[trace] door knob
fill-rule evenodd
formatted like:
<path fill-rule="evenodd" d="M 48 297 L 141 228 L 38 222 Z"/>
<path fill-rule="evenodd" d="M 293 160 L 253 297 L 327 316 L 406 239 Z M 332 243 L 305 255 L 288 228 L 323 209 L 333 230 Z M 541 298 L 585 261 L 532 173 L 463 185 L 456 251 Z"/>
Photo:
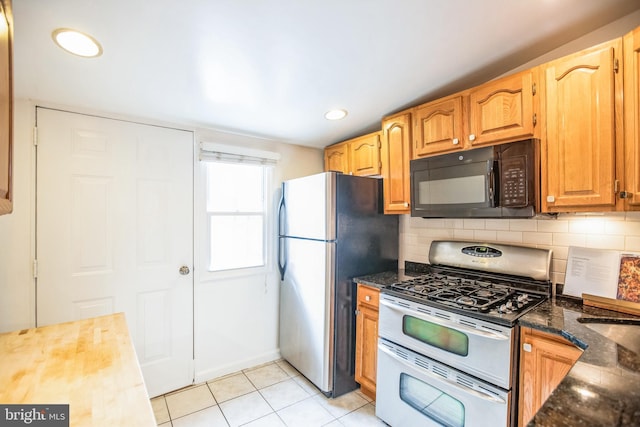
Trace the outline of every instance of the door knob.
<path fill-rule="evenodd" d="M 188 266 L 181 266 L 179 270 L 179 273 L 182 275 L 188 275 L 190 272 L 190 270 Z"/>

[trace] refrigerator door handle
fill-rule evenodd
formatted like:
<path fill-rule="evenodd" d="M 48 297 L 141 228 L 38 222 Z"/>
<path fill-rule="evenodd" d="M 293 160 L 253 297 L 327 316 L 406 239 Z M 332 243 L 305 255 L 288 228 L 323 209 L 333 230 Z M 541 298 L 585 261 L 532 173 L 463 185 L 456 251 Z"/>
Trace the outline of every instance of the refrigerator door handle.
<path fill-rule="evenodd" d="M 286 260 L 285 245 L 283 241 L 282 233 L 285 208 L 284 191 L 284 183 L 282 189 L 282 195 L 279 203 L 278 210 L 278 267 L 280 274 L 281 280 L 284 280 L 284 277 L 286 269 Z"/>

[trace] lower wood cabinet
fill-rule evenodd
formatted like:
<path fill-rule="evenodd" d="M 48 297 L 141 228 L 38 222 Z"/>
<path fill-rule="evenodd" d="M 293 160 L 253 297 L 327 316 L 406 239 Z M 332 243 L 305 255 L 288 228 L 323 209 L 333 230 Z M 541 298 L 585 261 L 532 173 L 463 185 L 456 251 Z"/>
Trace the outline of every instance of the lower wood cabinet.
<path fill-rule="evenodd" d="M 571 343 L 560 336 L 543 332 L 535 329 L 523 327 L 521 331 L 520 356 L 520 376 L 518 414 L 518 426 L 525 426 L 535 414 L 549 396 L 563 379 L 583 352 Z"/>
<path fill-rule="evenodd" d="M 355 375 L 355 379 L 361 386 L 361 391 L 366 395 L 375 400 L 376 396 L 377 350 L 378 332 L 379 289 L 361 284 L 357 284 L 356 334 Z"/>

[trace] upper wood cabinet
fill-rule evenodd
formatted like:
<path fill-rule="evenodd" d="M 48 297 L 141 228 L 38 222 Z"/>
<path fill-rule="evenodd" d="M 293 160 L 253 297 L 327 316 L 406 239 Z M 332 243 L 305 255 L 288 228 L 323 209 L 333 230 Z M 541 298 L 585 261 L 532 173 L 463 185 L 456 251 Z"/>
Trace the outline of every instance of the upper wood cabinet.
<path fill-rule="evenodd" d="M 377 132 L 355 138 L 349 141 L 349 156 L 352 175 L 364 176 L 380 175 L 381 169 L 380 155 L 381 143 L 381 132 Z"/>
<path fill-rule="evenodd" d="M 521 331 L 520 364 L 519 376 L 520 380 L 519 388 L 518 425 L 525 426 L 535 414 L 545 401 L 566 375 L 581 355 L 582 351 L 560 336 L 550 334 L 530 328 L 523 327 Z"/>
<path fill-rule="evenodd" d="M 463 96 L 457 95 L 432 102 L 416 107 L 413 113 L 415 132 L 415 138 L 413 158 L 418 158 L 431 155 L 465 149 L 465 130 L 463 124 L 465 120 L 463 104 Z"/>
<path fill-rule="evenodd" d="M 538 70 L 536 68 L 492 81 L 469 90 L 418 106 L 413 111 L 415 133 L 413 159 L 444 153 L 464 150 L 484 145 L 489 145 L 526 139 L 538 136 L 537 118 L 539 111 L 539 97 L 537 93 Z"/>
<path fill-rule="evenodd" d="M 563 212 L 593 210 L 615 210 L 617 202 L 614 188 L 617 176 L 622 179 L 623 166 L 622 149 L 622 125 L 620 120 L 622 108 L 622 40 L 618 39 L 551 62 L 543 66 L 545 91 L 543 114 L 546 121 L 546 132 L 542 140 L 542 207 L 544 212 Z"/>
<path fill-rule="evenodd" d="M 411 112 L 403 112 L 383 119 L 382 126 L 381 162 L 382 166 L 381 173 L 383 178 L 384 214 L 403 214 L 410 213 L 410 166 L 412 137 Z"/>
<path fill-rule="evenodd" d="M 380 157 L 380 141 L 381 131 L 369 134 L 336 144 L 330 146 L 325 149 L 325 171 L 338 171 L 347 174 L 362 176 L 380 175 L 381 170 Z"/>
<path fill-rule="evenodd" d="M 4 21 L 0 28 L 0 215 L 9 213 L 13 211 L 12 198 L 12 150 L 13 128 L 13 82 L 12 59 L 13 22 L 11 0 L 0 0 L 0 18 Z"/>
<path fill-rule="evenodd" d="M 341 172 L 346 174 L 350 174 L 349 153 L 348 142 L 342 142 L 344 143 L 335 144 L 325 148 L 324 155 L 325 171 L 332 171 Z"/>
<path fill-rule="evenodd" d="M 505 141 L 512 141 L 526 139 L 536 136 L 539 105 L 537 93 L 538 69 L 532 69 L 487 83 L 470 90 L 469 97 L 469 134 L 468 138 L 472 146 L 477 146 Z"/>
<path fill-rule="evenodd" d="M 625 184 L 620 195 L 624 198 L 626 210 L 640 209 L 640 27 L 624 36 L 623 41 L 624 69 L 624 96 L 625 162 Z"/>

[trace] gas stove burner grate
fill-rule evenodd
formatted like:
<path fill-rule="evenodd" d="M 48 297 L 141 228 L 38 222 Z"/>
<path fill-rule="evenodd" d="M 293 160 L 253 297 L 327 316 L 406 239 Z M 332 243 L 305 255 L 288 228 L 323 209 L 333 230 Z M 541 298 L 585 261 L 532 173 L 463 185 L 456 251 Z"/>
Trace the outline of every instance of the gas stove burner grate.
<path fill-rule="evenodd" d="M 498 280 L 483 277 L 473 278 L 467 273 L 461 273 L 459 277 L 451 273 L 443 274 L 433 272 L 409 280 L 392 284 L 389 289 L 398 293 L 413 297 L 419 300 L 430 300 L 447 306 L 459 308 L 466 311 L 472 311 L 480 313 L 498 312 L 517 312 L 520 307 L 524 306 L 526 301 L 522 300 L 522 293 L 502 279 Z M 511 299 L 515 302 L 510 304 Z"/>

